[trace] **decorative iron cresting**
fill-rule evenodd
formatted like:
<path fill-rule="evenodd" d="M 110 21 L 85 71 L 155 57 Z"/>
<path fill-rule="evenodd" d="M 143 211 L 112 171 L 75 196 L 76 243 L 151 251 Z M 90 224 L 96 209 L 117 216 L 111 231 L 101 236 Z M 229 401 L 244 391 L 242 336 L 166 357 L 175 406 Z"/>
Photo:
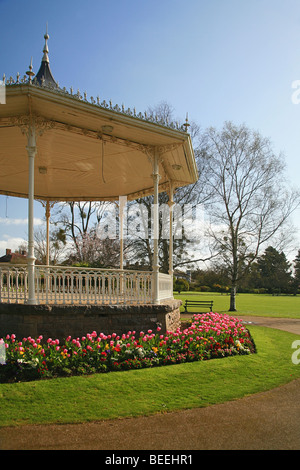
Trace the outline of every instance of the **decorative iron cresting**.
<path fill-rule="evenodd" d="M 129 106 L 126 110 L 123 103 L 121 107 L 117 104 L 113 105 L 112 101 L 100 100 L 99 95 L 95 98 L 92 96 L 88 99 L 86 91 L 82 94 L 79 89 L 74 93 L 73 87 L 70 87 L 69 92 L 66 87 L 61 88 L 50 83 L 46 83 L 44 79 L 40 84 L 37 79 L 24 75 L 21 79 L 19 72 L 15 79 L 11 76 L 7 79 L 4 73 L 2 81 L 7 86 L 13 86 L 28 85 L 48 90 L 57 94 L 64 95 L 73 98 L 73 99 L 85 102 L 97 107 L 104 109 L 120 114 L 126 115 L 140 120 L 149 122 L 186 133 L 189 125 L 187 118 L 185 123 L 181 124 L 177 121 L 173 122 L 169 122 L 168 119 L 163 119 L 153 113 L 141 112 L 137 112 L 135 106 L 132 110 Z"/>

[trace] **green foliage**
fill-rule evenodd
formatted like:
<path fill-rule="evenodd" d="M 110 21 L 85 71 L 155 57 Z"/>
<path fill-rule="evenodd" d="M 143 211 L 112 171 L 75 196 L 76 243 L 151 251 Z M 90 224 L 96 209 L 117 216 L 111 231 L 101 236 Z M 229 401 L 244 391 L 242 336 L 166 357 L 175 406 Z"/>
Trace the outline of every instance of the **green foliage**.
<path fill-rule="evenodd" d="M 183 291 L 189 291 L 189 286 L 190 288 L 189 282 L 185 279 L 181 278 L 174 280 L 173 287 L 174 291 L 176 291 L 179 293 Z"/>
<path fill-rule="evenodd" d="M 257 287 L 261 287 L 267 289 L 268 293 L 277 294 L 282 292 L 286 293 L 290 291 L 292 278 L 291 275 L 291 263 L 288 262 L 284 252 L 279 252 L 270 245 L 265 251 L 263 255 L 259 257 L 256 264 L 257 280 Z"/>
<path fill-rule="evenodd" d="M 294 274 L 292 274 L 292 263 L 289 262 L 284 252 L 280 252 L 270 245 L 262 255 L 257 258 L 257 261 L 252 263 L 243 277 L 239 280 L 238 285 L 237 292 L 244 293 L 266 294 L 267 293 L 275 295 L 286 294 L 295 294 L 300 293 L 300 249 L 293 262 L 294 270 Z M 230 277 L 228 271 L 221 265 L 214 264 L 211 268 L 204 270 L 198 269 L 192 273 L 192 281 L 190 287 L 190 291 L 203 292 L 212 292 L 229 293 L 230 289 Z"/>
<path fill-rule="evenodd" d="M 300 250 L 298 250 L 298 252 L 294 261 L 294 272 L 293 289 L 294 293 L 296 294 L 300 288 Z"/>

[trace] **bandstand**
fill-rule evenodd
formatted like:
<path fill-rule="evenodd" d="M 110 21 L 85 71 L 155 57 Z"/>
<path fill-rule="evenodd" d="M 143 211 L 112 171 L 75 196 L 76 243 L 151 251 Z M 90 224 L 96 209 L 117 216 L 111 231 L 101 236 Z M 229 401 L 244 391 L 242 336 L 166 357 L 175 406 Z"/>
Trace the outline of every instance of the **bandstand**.
<path fill-rule="evenodd" d="M 24 77 L 4 77 L 6 104 L 0 106 L 0 194 L 28 199 L 28 256 L 26 265 L 0 265 L 0 336 L 6 333 L 68 335 L 85 334 L 92 328 L 101 331 L 132 329 L 139 330 L 160 324 L 164 330 L 178 327 L 179 303 L 173 299 L 173 197 L 175 189 L 193 183 L 199 178 L 188 127 L 161 121 L 154 117 L 92 97 L 88 98 L 86 93 L 60 87 L 51 74 L 48 52 L 48 36 L 46 32 L 41 67 L 35 76 L 32 64 Z M 49 256 L 46 266 L 35 265 L 34 248 L 34 200 L 42 201 L 46 209 L 46 221 L 49 228 L 50 207 L 56 202 L 69 201 L 119 201 L 121 197 L 131 200 L 154 194 L 154 216 L 153 271 L 126 270 L 123 266 L 122 239 L 120 244 L 121 256 L 120 269 L 93 269 L 68 266 L 49 266 Z M 159 217 L 158 198 L 159 192 L 168 192 L 170 213 L 169 274 L 159 273 L 158 242 L 158 229 Z M 120 223 L 122 226 L 122 210 L 120 210 Z"/>

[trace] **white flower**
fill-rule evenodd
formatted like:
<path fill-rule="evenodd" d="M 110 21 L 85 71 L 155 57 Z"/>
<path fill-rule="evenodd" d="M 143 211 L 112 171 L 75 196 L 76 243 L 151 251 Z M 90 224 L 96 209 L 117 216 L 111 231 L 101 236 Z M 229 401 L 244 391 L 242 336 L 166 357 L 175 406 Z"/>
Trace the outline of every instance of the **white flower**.
<path fill-rule="evenodd" d="M 145 356 L 145 353 L 143 349 L 142 348 L 138 348 L 137 351 L 137 353 L 141 359 L 142 358 Z"/>

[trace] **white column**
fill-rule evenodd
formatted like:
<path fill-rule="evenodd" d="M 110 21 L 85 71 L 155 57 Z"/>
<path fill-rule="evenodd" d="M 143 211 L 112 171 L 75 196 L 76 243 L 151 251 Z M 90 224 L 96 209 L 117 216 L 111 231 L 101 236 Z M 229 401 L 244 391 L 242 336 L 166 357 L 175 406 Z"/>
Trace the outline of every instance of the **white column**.
<path fill-rule="evenodd" d="M 119 230 L 120 246 L 120 269 L 123 269 L 124 263 L 124 209 L 127 203 L 127 197 L 125 196 L 119 196 L 119 218 L 120 226 Z"/>
<path fill-rule="evenodd" d="M 35 267 L 34 244 L 34 163 L 36 152 L 36 144 L 35 129 L 33 125 L 30 125 L 28 129 L 28 144 L 26 148 L 27 149 L 29 164 L 29 171 L 28 194 L 28 254 L 27 258 L 28 262 L 28 296 L 27 303 L 32 305 L 37 303 L 35 295 Z"/>
<path fill-rule="evenodd" d="M 172 182 L 170 182 L 169 195 L 169 201 L 168 203 L 170 212 L 169 215 L 170 219 L 169 240 L 169 275 L 172 276 L 172 281 L 173 279 L 173 216 L 174 196 L 174 187 Z"/>
<path fill-rule="evenodd" d="M 50 213 L 50 204 L 48 200 L 46 203 L 45 213 L 46 219 L 46 265 L 49 266 L 50 262 L 50 238 L 49 231 Z"/>
<path fill-rule="evenodd" d="M 159 202 L 158 198 L 159 192 L 158 188 L 159 186 L 159 180 L 160 176 L 159 175 L 158 152 L 155 148 L 154 161 L 154 169 L 153 173 L 154 189 L 154 206 L 153 215 L 154 245 L 153 262 L 154 284 L 154 299 L 153 297 L 154 304 L 159 304 L 159 259 L 158 252 L 159 230 Z"/>
<path fill-rule="evenodd" d="M 124 266 L 124 209 L 127 203 L 127 197 L 125 196 L 119 196 L 119 221 L 120 225 L 119 227 L 120 249 L 120 270 L 123 270 Z M 124 273 L 120 272 L 120 294 L 123 295 L 125 291 L 125 282 Z"/>

